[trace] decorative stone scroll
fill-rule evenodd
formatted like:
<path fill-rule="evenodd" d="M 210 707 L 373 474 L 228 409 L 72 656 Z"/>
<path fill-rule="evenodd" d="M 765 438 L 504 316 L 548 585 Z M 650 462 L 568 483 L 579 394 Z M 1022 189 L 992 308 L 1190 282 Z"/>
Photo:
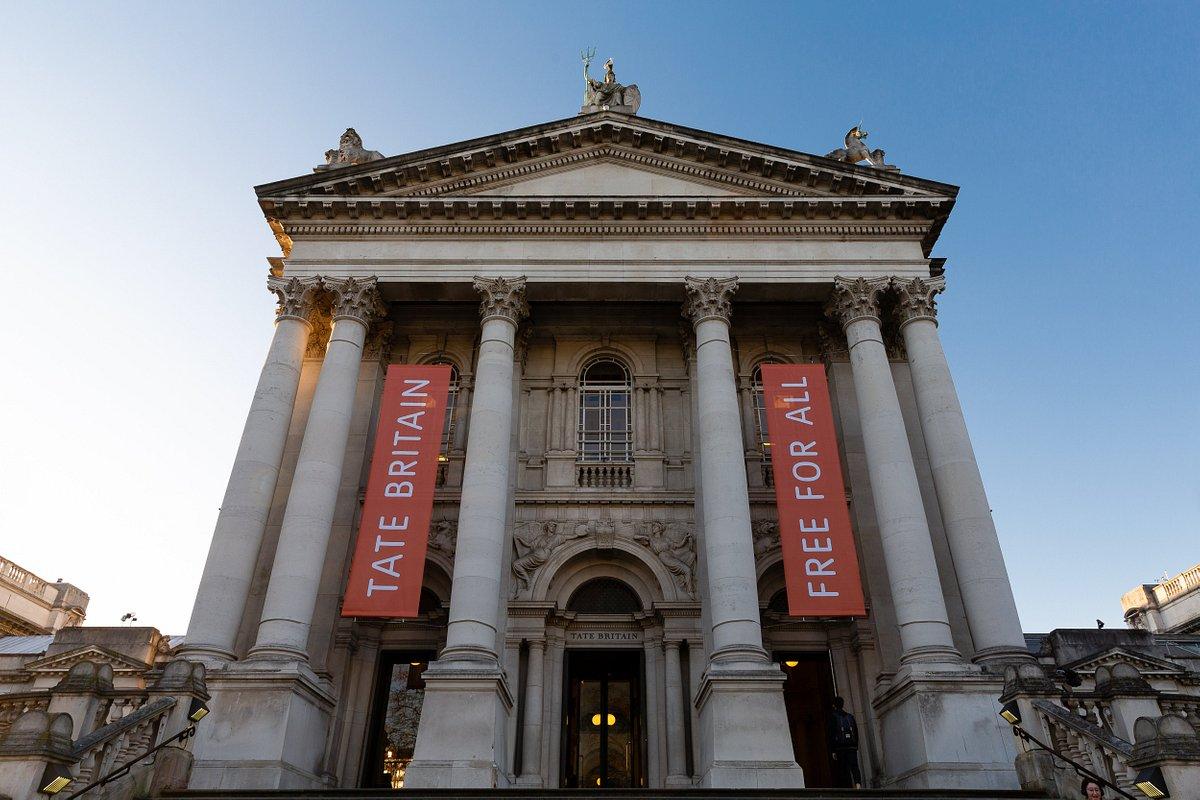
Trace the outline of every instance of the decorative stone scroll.
<path fill-rule="evenodd" d="M 895 278 L 892 283 L 898 298 L 896 313 L 901 327 L 908 322 L 920 319 L 928 319 L 936 322 L 936 295 L 945 290 L 945 279 L 941 277 L 926 279 L 918 277 L 908 280 Z"/>
<path fill-rule="evenodd" d="M 475 290 L 483 296 L 480 309 L 481 318 L 485 321 L 492 317 L 503 317 L 518 325 L 528 316 L 529 308 L 526 299 L 526 280 L 524 276 L 512 278 L 499 277 L 491 278 L 476 276 L 473 283 Z"/>
<path fill-rule="evenodd" d="M 707 319 L 717 318 L 728 322 L 731 317 L 731 300 L 738 287 L 737 277 L 721 278 L 698 278 L 689 276 L 684 279 L 687 296 L 683 314 L 694 326 Z"/>
<path fill-rule="evenodd" d="M 278 302 L 276 321 L 289 318 L 299 320 L 312 326 L 318 295 L 322 287 L 322 283 L 320 277 L 300 278 L 286 278 L 269 276 L 267 283 L 268 290 L 277 296 Z"/>
<path fill-rule="evenodd" d="M 378 291 L 376 278 L 355 278 L 351 277 L 342 279 L 324 278 L 324 285 L 332 294 L 332 316 L 335 321 L 340 318 L 351 318 L 368 326 L 374 318 L 386 316 L 386 306 L 383 302 Z"/>
<path fill-rule="evenodd" d="M 826 306 L 826 314 L 835 319 L 845 328 L 858 319 L 872 318 L 878 321 L 880 313 L 879 306 L 880 295 L 889 287 L 890 278 L 852 278 L 835 277 L 833 295 Z"/>

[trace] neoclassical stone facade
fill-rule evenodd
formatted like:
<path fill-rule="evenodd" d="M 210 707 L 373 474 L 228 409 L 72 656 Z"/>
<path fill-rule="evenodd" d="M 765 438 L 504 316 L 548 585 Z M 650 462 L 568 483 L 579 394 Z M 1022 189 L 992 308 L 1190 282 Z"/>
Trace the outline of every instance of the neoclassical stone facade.
<path fill-rule="evenodd" d="M 284 248 L 267 283 L 279 302 L 276 325 L 224 498 L 182 656 L 205 662 L 213 716 L 196 741 L 192 787 L 504 786 L 786 787 L 834 785 L 823 718 L 834 693 L 843 696 L 863 731 L 860 756 L 867 783 L 882 787 L 1017 788 L 1013 738 L 997 714 L 1006 665 L 1030 662 L 981 480 L 940 339 L 934 298 L 944 289 L 943 262 L 929 255 L 956 199 L 953 186 L 609 111 L 595 113 L 399 156 L 333 163 L 312 175 L 257 187 L 261 207 Z M 338 615 L 361 506 L 384 371 L 389 364 L 448 363 L 454 368 L 419 618 L 402 620 L 345 620 Z M 788 617 L 759 366 L 769 361 L 826 364 L 868 615 L 858 620 Z"/>

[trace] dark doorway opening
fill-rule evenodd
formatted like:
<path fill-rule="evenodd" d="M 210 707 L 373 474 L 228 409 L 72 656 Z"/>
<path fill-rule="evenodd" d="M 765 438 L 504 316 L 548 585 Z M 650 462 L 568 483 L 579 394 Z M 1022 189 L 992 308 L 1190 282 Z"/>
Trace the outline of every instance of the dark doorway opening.
<path fill-rule="evenodd" d="M 804 771 L 805 786 L 813 788 L 831 788 L 835 786 L 828 739 L 828 726 L 835 694 L 831 664 L 827 652 L 801 652 L 797 653 L 774 653 L 774 660 L 780 664 L 786 677 L 784 688 L 784 697 L 795 759 Z"/>
<path fill-rule="evenodd" d="M 563 751 L 562 784 L 563 788 L 637 788 L 646 786 L 643 684 L 643 654 L 639 651 L 611 651 L 577 650 L 567 652 L 565 686 L 567 721 Z"/>
<path fill-rule="evenodd" d="M 361 786 L 365 788 L 403 788 L 405 771 L 412 758 L 425 690 L 423 674 L 435 653 L 431 651 L 383 651 L 380 656 L 371 710 Z"/>

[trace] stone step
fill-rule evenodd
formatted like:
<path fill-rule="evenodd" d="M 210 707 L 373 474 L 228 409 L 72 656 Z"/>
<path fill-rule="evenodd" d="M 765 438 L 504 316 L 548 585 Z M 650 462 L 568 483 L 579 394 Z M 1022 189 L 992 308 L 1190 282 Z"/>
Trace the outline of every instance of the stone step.
<path fill-rule="evenodd" d="M 401 789 L 263 790 L 192 790 L 165 793 L 164 797 L 180 800 L 376 800 L 399 797 L 409 800 L 725 800 L 1042 800 L 1047 796 L 1034 792 L 1001 790 L 933 789 L 900 790 L 880 789 L 799 789 L 765 790 L 711 789 L 531 789 L 510 788 L 504 789 Z"/>

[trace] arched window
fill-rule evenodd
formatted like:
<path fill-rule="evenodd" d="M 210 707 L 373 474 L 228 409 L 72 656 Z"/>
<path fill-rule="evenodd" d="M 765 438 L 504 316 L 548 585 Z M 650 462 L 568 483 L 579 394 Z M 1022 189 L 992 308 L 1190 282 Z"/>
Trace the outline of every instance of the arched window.
<path fill-rule="evenodd" d="M 626 583 L 614 578 L 602 577 L 587 581 L 573 593 L 567 604 L 568 611 L 579 613 L 614 614 L 635 613 L 642 610 L 642 603 L 636 593 Z"/>
<path fill-rule="evenodd" d="M 631 412 L 632 387 L 629 372 L 623 364 L 610 358 L 601 358 L 590 362 L 581 373 L 579 393 L 578 443 L 579 459 L 585 462 L 627 462 L 631 460 L 632 445 Z"/>
<path fill-rule="evenodd" d="M 762 363 L 776 363 L 766 360 L 755 367 L 752 376 L 752 396 L 755 430 L 755 440 L 764 464 L 771 464 L 771 443 L 769 438 L 766 411 L 764 389 L 761 370 Z"/>
<path fill-rule="evenodd" d="M 455 443 L 453 439 L 457 420 L 456 421 L 459 386 L 459 373 L 456 365 L 447 360 L 437 360 L 429 363 L 449 365 L 451 372 L 445 412 L 445 416 L 439 454 L 439 460 L 443 462 Z"/>

